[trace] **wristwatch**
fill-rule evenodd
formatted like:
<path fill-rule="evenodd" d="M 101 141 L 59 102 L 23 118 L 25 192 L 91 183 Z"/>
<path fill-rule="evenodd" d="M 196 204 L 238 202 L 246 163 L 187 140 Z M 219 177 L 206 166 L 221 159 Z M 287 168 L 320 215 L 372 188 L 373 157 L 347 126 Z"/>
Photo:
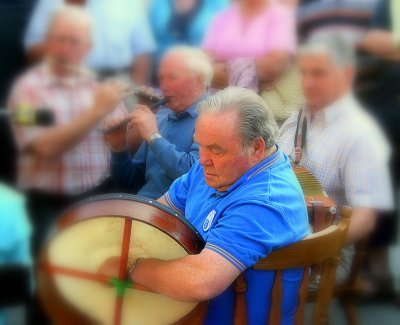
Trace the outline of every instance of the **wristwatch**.
<path fill-rule="evenodd" d="M 149 143 L 147 144 L 150 144 L 155 140 L 163 137 L 161 135 L 159 132 L 156 132 L 154 133 L 149 137 L 145 140 Z"/>

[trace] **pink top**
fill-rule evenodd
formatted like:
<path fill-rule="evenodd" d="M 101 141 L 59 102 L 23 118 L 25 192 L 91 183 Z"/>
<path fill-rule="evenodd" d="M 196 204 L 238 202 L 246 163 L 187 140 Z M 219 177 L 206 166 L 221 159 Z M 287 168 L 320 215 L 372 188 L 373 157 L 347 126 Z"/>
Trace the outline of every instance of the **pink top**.
<path fill-rule="evenodd" d="M 262 56 L 274 50 L 286 50 L 290 52 L 295 51 L 297 41 L 295 25 L 295 16 L 294 11 L 272 0 L 269 5 L 249 22 L 244 21 L 238 4 L 234 4 L 215 18 L 208 31 L 203 44 L 203 49 L 213 54 L 216 61 L 226 61 L 230 59 L 241 57 L 257 57 Z"/>

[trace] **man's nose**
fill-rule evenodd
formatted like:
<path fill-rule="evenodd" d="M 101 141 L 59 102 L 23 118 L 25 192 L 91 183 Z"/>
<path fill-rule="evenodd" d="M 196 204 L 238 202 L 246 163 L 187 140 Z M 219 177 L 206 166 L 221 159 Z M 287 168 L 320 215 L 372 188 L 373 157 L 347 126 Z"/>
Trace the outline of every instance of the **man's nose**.
<path fill-rule="evenodd" d="M 203 166 L 208 166 L 212 165 L 212 161 L 210 155 L 204 149 L 200 149 L 200 164 Z"/>

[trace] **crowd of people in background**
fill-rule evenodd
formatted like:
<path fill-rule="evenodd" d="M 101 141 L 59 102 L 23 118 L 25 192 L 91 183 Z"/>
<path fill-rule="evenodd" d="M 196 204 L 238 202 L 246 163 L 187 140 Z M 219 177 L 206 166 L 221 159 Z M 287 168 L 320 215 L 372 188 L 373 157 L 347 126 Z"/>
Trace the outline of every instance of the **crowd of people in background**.
<path fill-rule="evenodd" d="M 201 149 L 194 137 L 199 105 L 213 95 L 231 86 L 251 89 L 273 113 L 280 130 L 275 144 L 290 159 L 295 160 L 295 140 L 300 120 L 308 125 L 300 163 L 314 174 L 339 207 L 350 205 L 353 211 L 346 250 L 337 278 L 339 282 L 344 281 L 350 269 L 354 244 L 369 237 L 371 250 L 368 271 L 371 278 L 387 279 L 386 246 L 395 243 L 400 174 L 400 32 L 395 30 L 400 21 L 391 8 L 394 1 L 386 0 L 170 0 L 37 0 L 31 11 L 21 43 L 29 66 L 21 75 L 9 75 L 4 104 L 10 111 L 17 113 L 21 107 L 46 108 L 55 116 L 55 123 L 51 127 L 11 125 L 12 133 L 0 141 L 15 144 L 16 190 L 0 184 L 0 264 L 18 262 L 29 266 L 33 265 L 57 216 L 68 206 L 84 198 L 102 193 L 123 192 L 157 199 L 167 192 L 174 181 L 198 165 Z M 169 100 L 156 111 L 146 102 L 131 104 L 125 100 L 136 86 L 147 94 L 160 96 Z M 34 298 L 27 322 L 44 324 L 43 316 Z"/>

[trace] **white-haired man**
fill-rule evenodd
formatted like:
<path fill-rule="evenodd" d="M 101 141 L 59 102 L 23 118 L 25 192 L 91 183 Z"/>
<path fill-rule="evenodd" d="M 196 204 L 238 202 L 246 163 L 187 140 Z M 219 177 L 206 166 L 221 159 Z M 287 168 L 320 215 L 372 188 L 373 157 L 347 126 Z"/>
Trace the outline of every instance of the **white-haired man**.
<path fill-rule="evenodd" d="M 276 146 L 277 126 L 272 113 L 258 95 L 251 90 L 233 87 L 229 87 L 204 100 L 198 107 L 199 115 L 196 125 L 195 138 L 200 148 L 200 159 L 188 173 L 177 179 L 159 201 L 184 214 L 186 219 L 193 224 L 206 243 L 205 248 L 198 254 L 167 261 L 155 259 L 139 259 L 128 271 L 129 280 L 179 301 L 201 301 L 210 300 L 204 325 L 234 324 L 234 295 L 232 283 L 241 272 L 246 272 L 248 312 L 247 319 L 248 324 L 264 324 L 268 318 L 270 292 L 274 278 L 274 272 L 260 271 L 251 268 L 261 258 L 266 257 L 273 250 L 300 240 L 308 234 L 308 220 L 303 194 L 286 155 Z M 292 324 L 303 270 L 285 270 L 282 277 L 284 289 L 281 324 Z M 119 258 L 110 258 L 100 268 L 99 273 L 110 275 L 119 274 Z"/>
<path fill-rule="evenodd" d="M 353 48 L 336 33 L 328 33 L 320 36 L 315 36 L 308 40 L 300 50 L 298 59 L 302 77 L 302 84 L 306 100 L 306 107 L 300 112 L 295 113 L 282 125 L 278 142 L 284 152 L 311 171 L 322 184 L 329 196 L 336 201 L 338 206 L 348 205 L 353 208 L 347 242 L 351 244 L 367 237 L 375 227 L 377 211 L 391 209 L 393 204 L 388 168 L 390 149 L 381 131 L 375 122 L 360 106 L 352 95 L 352 86 L 355 60 Z M 337 281 L 342 282 L 348 274 L 352 258 L 351 247 L 346 247 L 343 261 L 337 272 Z M 295 144 L 295 138 L 305 140 Z M 296 156 L 302 149 L 302 154 Z"/>
<path fill-rule="evenodd" d="M 22 105 L 27 105 L 33 109 L 45 107 L 52 111 L 55 116 L 55 124 L 50 127 L 14 127 L 15 138 L 18 148 L 18 185 L 20 189 L 27 191 L 29 213 L 34 227 L 33 250 L 37 253 L 49 225 L 54 219 L 56 214 L 80 195 L 93 189 L 103 181 L 109 172 L 109 153 L 100 133 L 93 128 L 117 106 L 124 93 L 124 86 L 118 83 L 111 83 L 100 85 L 91 77 L 78 72 L 82 61 L 90 49 L 90 18 L 81 8 L 73 6 L 64 6 L 56 12 L 49 26 L 45 46 L 47 60 L 31 69 L 19 78 L 13 87 L 8 106 L 13 110 Z"/>
<path fill-rule="evenodd" d="M 137 105 L 130 117 L 128 128 L 134 129 L 144 141 L 136 153 L 132 153 L 127 150 L 125 132 L 116 131 L 114 135 L 107 136 L 112 152 L 111 174 L 114 181 L 119 188 L 133 193 L 152 198 L 158 198 L 165 192 L 176 178 L 188 172 L 191 167 L 199 158 L 199 145 L 193 141 L 193 134 L 197 117 L 196 107 L 206 96 L 207 88 L 212 80 L 212 67 L 207 57 L 201 50 L 183 46 L 171 49 L 163 58 L 160 66 L 159 75 L 160 87 L 163 95 L 169 99 L 167 106 L 156 115 L 147 106 Z"/>

